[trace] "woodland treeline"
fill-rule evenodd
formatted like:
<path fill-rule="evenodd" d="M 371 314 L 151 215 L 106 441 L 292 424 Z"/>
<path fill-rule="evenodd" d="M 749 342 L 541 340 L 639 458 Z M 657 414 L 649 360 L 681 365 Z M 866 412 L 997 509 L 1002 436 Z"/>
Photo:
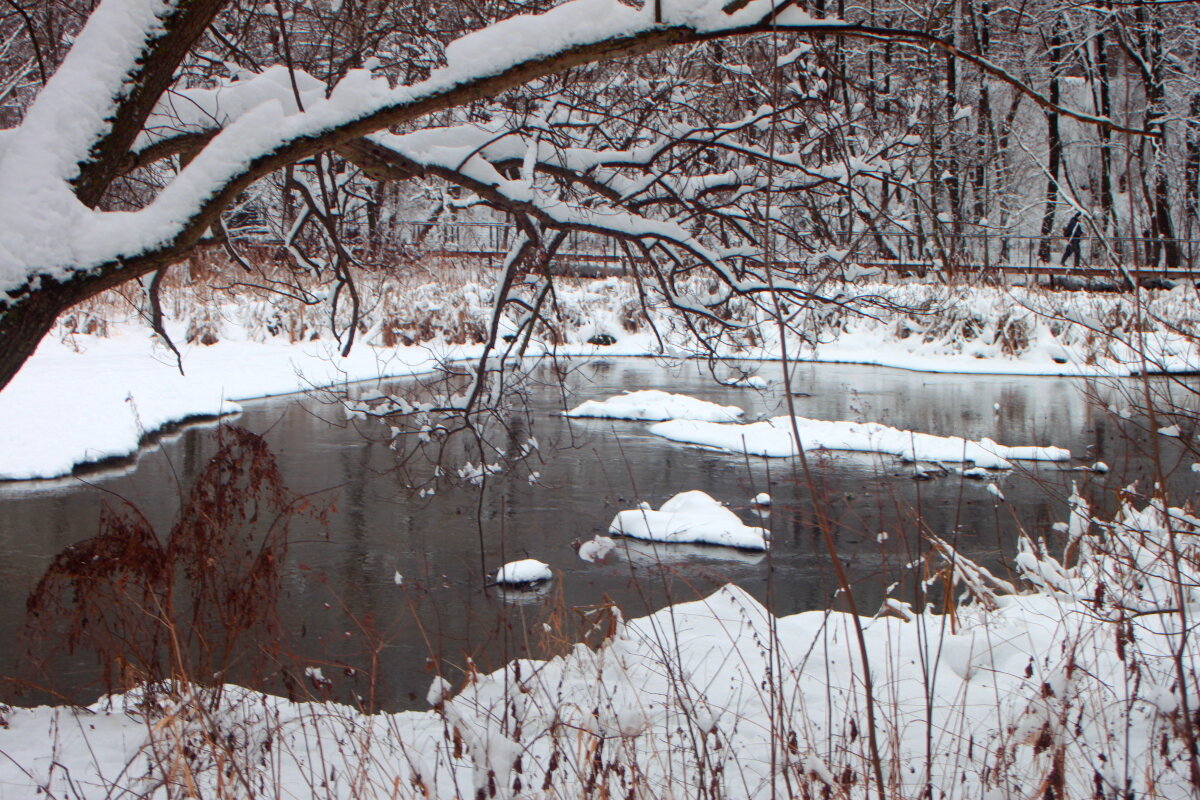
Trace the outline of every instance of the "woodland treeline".
<path fill-rule="evenodd" d="M 968 233 L 1010 232 L 1053 235 L 1076 210 L 1083 210 L 1099 236 L 1194 238 L 1200 209 L 1200 54 L 1197 50 L 1198 5 L 1190 2 L 999 2 L 853 3 L 808 3 L 811 12 L 887 28 L 921 30 L 992 62 L 1055 104 L 1153 135 L 1132 135 L 1105 124 L 1088 124 L 1043 106 L 951 53 L 911 43 L 818 37 L 797 51 L 786 35 L 700 45 L 570 71 L 443 115 L 443 124 L 501 121 L 513 135 L 566 147 L 629 149 L 689 127 L 713 131 L 773 107 L 775 124 L 746 124 L 717 151 L 683 142 L 645 172 L 687 173 L 746 168 L 739 142 L 763 146 L 770 126 L 776 151 L 798 153 L 797 163 L 828 182 L 776 201 L 788 209 L 788 223 L 825 234 L 873 227 Z M 447 42 L 498 20 L 554 6 L 553 0 L 466 2 L 431 0 L 277 2 L 227 3 L 181 68 L 186 87 L 206 87 L 273 64 L 288 64 L 329 86 L 364 65 L 400 84 L 419 81 L 441 62 Z M 229 216 L 238 236 L 284 239 L 314 186 L 333 218 L 318 221 L 379 254 L 389 247 L 389 220 L 426 220 L 491 204 L 434 178 L 416 186 L 366 180 L 343 159 L 331 154 L 258 185 Z M 92 7 L 90 2 L 10 0 L 3 22 L 3 123 L 11 127 L 62 58 Z M 138 205 L 156 178 L 152 169 L 125 175 L 104 198 L 111 206 Z M 580 191 L 576 180 L 548 176 L 566 193 Z M 840 182 L 841 175 L 869 165 L 857 182 Z M 710 204 L 722 207 L 722 193 L 712 188 Z M 696 216 L 706 216 L 703 204 L 693 203 Z M 471 218 L 493 218 L 492 209 Z"/>
<path fill-rule="evenodd" d="M 340 98 L 333 87 L 424 86 L 450 60 L 466 78 L 437 102 L 390 101 L 370 136 L 366 120 L 341 123 L 265 152 L 154 245 L 53 267 L 71 276 L 70 286 L 15 323 L 12 310 L 45 293 L 31 281 L 8 291 L 13 309 L 0 315 L 0 338 L 46 329 L 52 316 L 96 291 L 161 269 L 204 248 L 218 249 L 252 272 L 266 259 L 289 272 L 288 285 L 301 295 L 320 282 L 354 307 L 354 270 L 392 264 L 422 243 L 403 222 L 496 221 L 513 228 L 509 265 L 544 272 L 568 235 L 607 238 L 680 308 L 704 314 L 734 294 L 786 286 L 792 276 L 763 274 L 757 265 L 838 263 L 851 250 L 887 260 L 919 259 L 954 266 L 1013 256 L 1009 249 L 1035 249 L 1043 262 L 1060 257 L 1063 226 L 1078 214 L 1090 261 L 1186 266 L 1200 231 L 1200 6 L 1191 2 L 951 2 L 789 3 L 650 0 L 646 3 L 377 0 L 239 2 L 188 0 L 159 15 L 167 36 L 147 28 L 147 45 L 115 93 L 115 107 L 70 181 L 79 202 L 96 211 L 143 211 L 240 117 L 269 100 L 300 116 Z M 0 35 L 4 125 L 19 126 L 94 10 L 87 2 L 8 0 Z M 698 269 L 713 271 L 722 289 L 709 297 L 684 296 L 673 283 Z M 660 26 L 603 35 L 591 33 L 631 6 Z M 509 59 L 513 45 L 535 49 L 540 32 L 549 44 L 535 59 Z M 514 17 L 573 8 L 520 29 Z M 718 31 L 711 15 L 731 22 Z"/>

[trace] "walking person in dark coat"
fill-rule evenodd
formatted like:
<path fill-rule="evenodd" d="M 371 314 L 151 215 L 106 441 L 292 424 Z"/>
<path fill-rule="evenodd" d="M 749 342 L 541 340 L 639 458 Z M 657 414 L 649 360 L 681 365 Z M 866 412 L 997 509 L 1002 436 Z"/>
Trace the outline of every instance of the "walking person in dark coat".
<path fill-rule="evenodd" d="M 1073 255 L 1075 260 L 1074 266 L 1079 267 L 1081 251 L 1081 242 L 1083 231 L 1083 227 L 1081 223 L 1081 213 L 1077 212 L 1068 223 L 1063 232 L 1063 236 L 1068 241 L 1061 262 L 1065 267 L 1069 258 Z"/>

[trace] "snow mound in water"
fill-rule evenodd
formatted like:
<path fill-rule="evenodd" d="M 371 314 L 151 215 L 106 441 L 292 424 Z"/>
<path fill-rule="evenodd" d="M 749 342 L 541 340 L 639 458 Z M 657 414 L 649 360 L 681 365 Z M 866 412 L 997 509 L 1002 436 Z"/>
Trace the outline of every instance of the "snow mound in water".
<path fill-rule="evenodd" d="M 1030 446 L 1011 447 L 999 444 L 987 438 L 971 441 L 955 436 L 946 437 L 904 430 L 872 422 L 829 421 L 795 417 L 804 451 L 820 449 L 879 453 L 893 455 L 906 461 L 973 462 L 976 466 L 997 469 L 1012 468 L 1011 460 L 1066 461 L 1070 459 L 1070 450 L 1054 447 Z M 651 433 L 671 440 L 739 453 L 769 457 L 790 457 L 797 453 L 790 418 L 782 416 L 750 424 L 715 424 L 711 422 L 691 420 L 670 420 L 649 427 Z"/>
<path fill-rule="evenodd" d="M 495 578 L 495 583 L 503 585 L 514 585 L 540 583 L 552 579 L 553 575 L 549 566 L 545 563 L 535 559 L 525 559 L 504 564 L 497 572 Z"/>
<path fill-rule="evenodd" d="M 724 406 L 684 395 L 670 393 L 658 390 L 641 390 L 615 396 L 603 401 L 589 400 L 563 414 L 569 417 L 586 417 L 616 419 L 657 421 L 681 419 L 715 422 L 737 422 L 744 413 L 742 409 L 732 406 Z"/>
<path fill-rule="evenodd" d="M 656 511 L 646 507 L 619 512 L 610 525 L 611 534 L 658 542 L 720 545 L 750 550 L 767 550 L 769 534 L 764 528 L 747 526 L 733 513 L 702 491 L 689 491 L 675 495 Z"/>
<path fill-rule="evenodd" d="M 582 560 L 593 563 L 602 562 L 617 546 L 611 538 L 597 534 L 592 539 L 582 543 L 578 550 L 578 555 Z"/>

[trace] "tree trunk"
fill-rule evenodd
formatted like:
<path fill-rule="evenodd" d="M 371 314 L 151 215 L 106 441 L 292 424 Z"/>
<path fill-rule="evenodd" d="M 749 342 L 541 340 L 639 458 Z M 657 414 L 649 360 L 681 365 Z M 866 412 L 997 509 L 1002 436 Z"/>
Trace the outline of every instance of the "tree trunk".
<path fill-rule="evenodd" d="M 6 386 L 18 372 L 27 359 L 32 355 L 45 335 L 51 330 L 58 316 L 70 304 L 54 303 L 49 292 L 39 291 L 17 310 L 0 315 L 0 340 L 4 345 L 0 350 L 0 387 Z"/>
<path fill-rule="evenodd" d="M 1150 145 L 1150 169 L 1153 173 L 1154 181 L 1152 212 L 1156 237 L 1161 245 L 1165 268 L 1178 269 L 1180 265 L 1179 244 L 1175 237 L 1174 224 L 1171 213 L 1166 161 L 1168 152 L 1166 126 L 1163 120 L 1166 110 L 1166 89 L 1163 65 L 1162 32 L 1162 18 L 1156 14 L 1148 21 L 1140 5 L 1137 10 L 1137 16 L 1145 32 L 1143 52 L 1150 71 L 1148 76 L 1146 118 L 1145 127 L 1160 134 Z"/>
<path fill-rule="evenodd" d="M 1047 115 L 1047 185 L 1045 197 L 1045 207 L 1040 231 L 1041 241 L 1038 255 L 1041 262 L 1049 262 L 1051 254 L 1052 240 L 1058 199 L 1059 181 L 1062 153 L 1062 145 L 1059 127 L 1059 114 L 1052 109 Z M 1050 37 L 1049 57 L 1050 75 L 1049 98 L 1051 103 L 1057 106 L 1060 102 L 1060 85 L 1058 73 L 1061 60 L 1062 40 L 1059 22 L 1055 20 Z"/>
<path fill-rule="evenodd" d="M 1187 238 L 1194 238 L 1200 230 L 1200 93 L 1194 93 L 1190 100 L 1190 113 L 1187 125 L 1186 160 L 1185 166 L 1187 209 Z"/>
<path fill-rule="evenodd" d="M 976 115 L 975 167 L 973 178 L 974 208 L 974 223 L 979 224 L 987 215 L 987 166 L 989 162 L 988 143 L 988 132 L 991 115 L 991 99 L 987 76 L 981 74 L 979 80 L 979 104 Z M 978 17 L 975 27 L 977 53 L 986 58 L 990 49 L 990 31 L 989 27 L 990 3 L 985 0 L 980 5 Z"/>
<path fill-rule="evenodd" d="M 1099 198 L 1103 221 L 1106 230 L 1111 228 L 1114 235 L 1119 235 L 1113 203 L 1111 132 L 1101 125 L 1098 132 L 1100 139 L 1100 177 Z M 1103 28 L 1098 33 L 1095 41 L 1096 51 L 1096 67 L 1099 99 L 1098 108 L 1100 115 L 1106 118 L 1111 118 L 1112 110 L 1110 75 L 1107 49 L 1108 45 Z"/>

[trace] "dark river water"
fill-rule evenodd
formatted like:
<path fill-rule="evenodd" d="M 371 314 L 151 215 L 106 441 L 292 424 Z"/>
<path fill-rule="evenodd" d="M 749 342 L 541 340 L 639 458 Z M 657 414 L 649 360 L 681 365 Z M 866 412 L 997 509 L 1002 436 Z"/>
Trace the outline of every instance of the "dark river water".
<path fill-rule="evenodd" d="M 954 473 L 928 480 L 913 480 L 913 468 L 888 457 L 843 453 L 811 454 L 809 479 L 788 459 L 765 460 L 697 449 L 653 437 L 640 422 L 563 419 L 562 406 L 636 389 L 657 388 L 743 407 L 749 419 L 786 413 L 775 364 L 753 367 L 775 381 L 771 390 L 721 387 L 699 363 L 669 369 L 649 359 L 577 362 L 564 391 L 549 378 L 530 393 L 528 413 L 510 416 L 514 448 L 532 434 L 541 448 L 528 463 L 541 477 L 532 483 L 527 470 L 488 478 L 483 489 L 440 481 L 432 497 L 408 488 L 433 477 L 434 465 L 418 457 L 395 469 L 402 456 L 386 446 L 386 426 L 374 420 L 353 420 L 316 398 L 292 396 L 247 402 L 235 424 L 266 435 L 289 487 L 334 505 L 327 524 L 297 521 L 282 578 L 283 643 L 294 675 L 319 666 L 333 697 L 383 708 L 423 707 L 433 668 L 457 683 L 471 663 L 486 671 L 513 657 L 557 652 L 578 634 L 585 607 L 614 601 L 626 616 L 639 616 L 674 601 L 696 598 L 729 581 L 743 586 L 782 614 L 842 606 L 814 502 L 846 567 L 860 612 L 874 613 L 892 582 L 901 599 L 914 599 L 909 565 L 922 553 L 922 530 L 956 541 L 963 552 L 1002 572 L 1015 549 L 1017 528 L 1051 539 L 1053 523 L 1064 520 L 1072 480 L 1098 505 L 1111 507 L 1116 490 L 1138 479 L 1146 487 L 1155 477 L 1146 449 L 1165 447 L 1168 480 L 1177 496 L 1191 495 L 1198 477 L 1175 440 L 1152 436 L 1114 418 L 1089 399 L 1095 392 L 1114 397 L 1122 388 L 1066 379 L 928 374 L 853 365 L 797 365 L 792 380 L 797 414 L 818 418 L 878 421 L 914 431 L 1070 448 L 1071 464 L 1028 464 L 993 481 L 967 480 Z M 82 652 L 33 666 L 22 634 L 26 596 L 59 550 L 95 534 L 102 501 L 118 496 L 136 505 L 159 531 L 168 531 L 182 494 L 214 450 L 214 425 L 197 425 L 164 439 L 127 467 L 54 482 L 0 484 L 0 634 L 4 699 L 29 705 L 56 696 L 89 703 L 103 690 L 94 656 Z M 773 495 L 772 548 L 767 556 L 714 548 L 628 545 L 599 565 L 580 560 L 572 543 L 605 532 L 615 513 L 645 499 L 656 507 L 675 492 L 702 489 L 752 523 L 749 499 L 762 490 Z M 485 588 L 484 571 L 525 556 L 548 562 L 559 576 L 543 594 L 513 594 Z M 454 473 L 474 452 L 454 444 L 441 456 L 445 472 Z M 1074 469 L 1098 461 L 1112 467 L 1105 475 Z M 986 486 L 993 482 L 1008 500 L 1001 504 Z"/>

